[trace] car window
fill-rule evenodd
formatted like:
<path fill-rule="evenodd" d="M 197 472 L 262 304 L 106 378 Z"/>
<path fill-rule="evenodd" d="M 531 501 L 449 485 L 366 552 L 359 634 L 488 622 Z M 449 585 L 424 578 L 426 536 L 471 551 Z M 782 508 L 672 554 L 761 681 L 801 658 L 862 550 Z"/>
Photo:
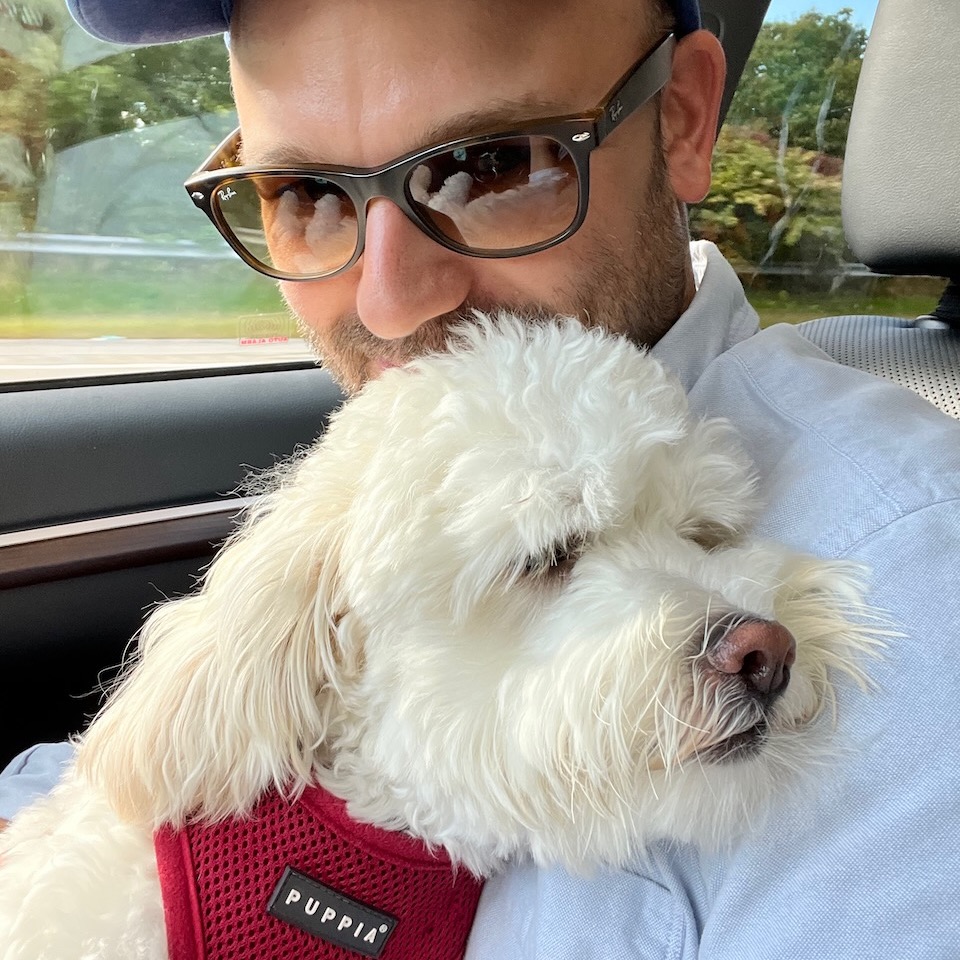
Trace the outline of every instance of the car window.
<path fill-rule="evenodd" d="M 121 48 L 93 40 L 72 23 L 61 0 L 15 0 L 0 8 L 0 381 L 31 381 L 102 374 L 147 374 L 159 370 L 308 361 L 309 353 L 271 280 L 250 270 L 234 255 L 186 195 L 181 183 L 234 125 L 224 40 L 218 37 L 159 47 Z M 863 0 L 831 12 L 811 12 L 790 0 L 774 0 L 718 142 L 713 192 L 690 213 L 692 233 L 715 241 L 735 265 L 764 323 L 856 312 L 914 315 L 925 311 L 939 289 L 936 281 L 877 278 L 856 263 L 843 241 L 839 198 L 846 127 L 863 49 L 877 0 Z"/>
<path fill-rule="evenodd" d="M 301 361 L 310 357 L 271 280 L 245 267 L 186 196 L 182 182 L 235 125 L 224 40 L 219 37 L 156 47 L 122 48 L 92 40 L 72 22 L 62 0 L 21 0 L 0 4 L 0 264 L 0 377 L 7 381 Z"/>

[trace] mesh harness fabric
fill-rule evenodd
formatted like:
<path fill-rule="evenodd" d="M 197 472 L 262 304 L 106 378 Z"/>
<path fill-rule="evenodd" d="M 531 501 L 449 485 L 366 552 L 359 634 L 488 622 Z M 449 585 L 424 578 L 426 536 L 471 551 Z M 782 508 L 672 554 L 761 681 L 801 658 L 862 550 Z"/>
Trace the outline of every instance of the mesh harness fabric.
<path fill-rule="evenodd" d="M 379 956 L 384 960 L 455 960 L 463 955 L 483 882 L 452 863 L 443 851 L 430 851 L 423 843 L 403 833 L 390 832 L 350 820 L 345 803 L 316 786 L 292 803 L 274 792 L 264 796 L 249 816 L 211 824 L 189 824 L 182 829 L 162 828 L 154 837 L 163 899 L 170 960 L 356 960 L 360 953 L 323 939 L 269 915 L 265 908 L 287 867 L 399 920 Z"/>

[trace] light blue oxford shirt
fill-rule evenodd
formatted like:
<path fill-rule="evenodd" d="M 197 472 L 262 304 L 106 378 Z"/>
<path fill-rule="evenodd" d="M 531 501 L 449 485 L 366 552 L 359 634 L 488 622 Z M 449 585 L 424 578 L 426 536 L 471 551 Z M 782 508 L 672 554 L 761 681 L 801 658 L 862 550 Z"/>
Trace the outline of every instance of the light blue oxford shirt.
<path fill-rule="evenodd" d="M 806 792 L 785 795 L 768 821 L 724 856 L 660 843 L 631 870 L 599 872 L 587 880 L 518 863 L 485 885 L 466 960 L 808 960 L 912 960 L 960 957 L 960 425 L 898 385 L 837 364 L 786 324 L 757 332 L 757 321 L 734 272 L 713 245 L 699 241 L 691 246 L 698 291 L 690 308 L 651 352 L 679 375 L 698 414 L 726 417 L 736 425 L 759 473 L 766 509 L 755 532 L 823 557 L 855 559 L 871 567 L 872 603 L 888 611 L 903 633 L 869 669 L 876 688 L 868 693 L 840 680 L 836 759 L 819 769 Z M 22 776 L 0 777 L 0 816 L 7 816 L 39 786 L 37 776 L 21 791 Z M 37 769 L 46 754 L 36 751 L 18 764 Z M 55 761 L 49 767 L 47 787 L 57 778 Z"/>

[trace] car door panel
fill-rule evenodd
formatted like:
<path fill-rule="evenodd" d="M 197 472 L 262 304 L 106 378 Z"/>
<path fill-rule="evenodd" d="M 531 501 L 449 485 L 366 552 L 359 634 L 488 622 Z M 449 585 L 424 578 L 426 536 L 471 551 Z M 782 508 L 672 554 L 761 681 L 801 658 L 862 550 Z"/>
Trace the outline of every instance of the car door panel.
<path fill-rule="evenodd" d="M 236 494 L 252 471 L 267 469 L 319 435 L 342 397 L 326 373 L 314 367 L 199 376 L 172 376 L 145 382 L 99 382 L 48 389 L 22 387 L 0 393 L 0 652 L 4 666 L 0 690 L 0 764 L 31 743 L 75 733 L 96 705 L 98 679 L 117 665 L 146 612 L 160 600 L 189 591 L 246 502 Z"/>

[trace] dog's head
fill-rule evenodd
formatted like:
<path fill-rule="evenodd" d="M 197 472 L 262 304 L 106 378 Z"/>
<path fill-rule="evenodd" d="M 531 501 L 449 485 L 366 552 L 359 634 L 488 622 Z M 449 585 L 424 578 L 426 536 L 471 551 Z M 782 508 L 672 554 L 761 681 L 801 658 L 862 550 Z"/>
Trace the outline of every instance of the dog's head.
<path fill-rule="evenodd" d="M 253 517 L 215 563 L 200 594 L 159 610 L 145 632 L 141 663 L 90 732 L 83 760 L 106 774 L 120 808 L 158 820 L 242 812 L 271 781 L 284 788 L 317 778 L 350 801 L 355 815 L 439 842 L 477 871 L 519 850 L 573 865 L 622 861 L 639 840 L 659 833 L 702 840 L 727 827 L 779 777 L 756 772 L 796 763 L 800 731 L 831 701 L 827 667 L 846 667 L 862 634 L 845 620 L 845 608 L 861 601 L 848 571 L 744 539 L 756 504 L 749 469 L 728 426 L 691 419 L 682 390 L 656 362 L 627 343 L 569 321 L 530 324 L 506 317 L 465 326 L 448 352 L 388 372 L 345 406 L 315 449 L 288 469 Z"/>

